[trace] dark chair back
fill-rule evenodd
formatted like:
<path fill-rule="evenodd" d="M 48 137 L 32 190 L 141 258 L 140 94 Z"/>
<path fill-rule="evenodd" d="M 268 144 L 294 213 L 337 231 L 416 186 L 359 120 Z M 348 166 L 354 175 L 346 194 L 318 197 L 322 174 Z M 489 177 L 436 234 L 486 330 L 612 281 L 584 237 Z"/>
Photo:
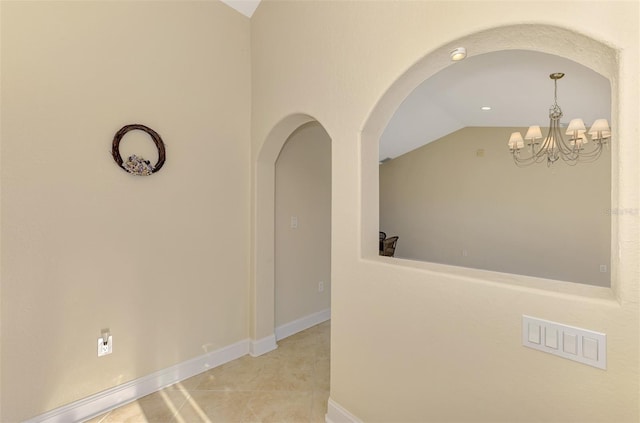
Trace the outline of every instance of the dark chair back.
<path fill-rule="evenodd" d="M 399 236 L 393 236 L 392 237 L 386 238 L 382 241 L 382 247 L 380 253 L 380 255 L 392 257 L 394 256 L 395 250 Z"/>

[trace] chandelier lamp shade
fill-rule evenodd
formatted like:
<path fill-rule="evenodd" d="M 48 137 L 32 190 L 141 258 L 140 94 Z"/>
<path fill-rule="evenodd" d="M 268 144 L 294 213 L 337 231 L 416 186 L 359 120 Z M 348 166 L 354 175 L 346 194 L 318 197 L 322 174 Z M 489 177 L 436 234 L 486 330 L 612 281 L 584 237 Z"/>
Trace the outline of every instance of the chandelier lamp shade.
<path fill-rule="evenodd" d="M 608 121 L 604 119 L 596 119 L 588 132 L 581 118 L 572 119 L 564 132 L 567 137 L 565 141 L 560 123 L 563 113 L 557 102 L 557 81 L 563 77 L 565 73 L 553 73 L 549 76 L 554 82 L 554 103 L 549 110 L 549 129 L 544 139 L 539 125 L 530 126 L 523 139 L 521 132 L 513 132 L 507 143 L 516 165 L 523 167 L 536 163 L 546 162 L 549 167 L 558 160 L 562 160 L 570 165 L 587 162 L 592 162 L 598 159 L 611 137 L 611 132 Z"/>

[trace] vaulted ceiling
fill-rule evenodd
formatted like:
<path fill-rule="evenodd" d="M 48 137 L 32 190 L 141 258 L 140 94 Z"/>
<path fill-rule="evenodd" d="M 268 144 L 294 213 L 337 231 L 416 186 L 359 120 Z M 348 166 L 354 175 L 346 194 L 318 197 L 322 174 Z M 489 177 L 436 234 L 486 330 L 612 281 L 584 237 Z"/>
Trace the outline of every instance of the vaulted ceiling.
<path fill-rule="evenodd" d="M 402 103 L 388 124 L 380 140 L 380 159 L 396 157 L 462 128 L 474 126 L 524 127 L 534 125 L 549 126 L 548 109 L 554 102 L 554 85 L 549 75 L 555 72 L 562 72 L 566 75 L 558 81 L 557 101 L 564 114 L 561 123 L 567 124 L 571 119 L 581 117 L 588 127 L 597 118 L 610 119 L 611 90 L 609 81 L 599 74 L 573 61 L 557 56 L 532 51 L 506 50 L 471 57 L 459 62 L 455 62 L 419 85 Z M 482 106 L 488 106 L 492 110 L 482 110 Z M 504 138 L 505 150 L 508 139 Z"/>

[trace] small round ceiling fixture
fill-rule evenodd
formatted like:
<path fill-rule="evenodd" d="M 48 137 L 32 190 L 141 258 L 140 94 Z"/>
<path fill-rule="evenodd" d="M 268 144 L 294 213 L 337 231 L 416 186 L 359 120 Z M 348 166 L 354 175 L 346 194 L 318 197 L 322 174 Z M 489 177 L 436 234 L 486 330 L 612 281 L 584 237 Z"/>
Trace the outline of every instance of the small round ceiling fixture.
<path fill-rule="evenodd" d="M 488 111 L 492 109 L 490 106 L 483 106 L 482 105 L 481 110 L 486 111 Z"/>
<path fill-rule="evenodd" d="M 467 54 L 466 50 L 467 49 L 463 47 L 459 47 L 450 52 L 450 57 L 452 61 L 459 61 L 465 59 Z"/>

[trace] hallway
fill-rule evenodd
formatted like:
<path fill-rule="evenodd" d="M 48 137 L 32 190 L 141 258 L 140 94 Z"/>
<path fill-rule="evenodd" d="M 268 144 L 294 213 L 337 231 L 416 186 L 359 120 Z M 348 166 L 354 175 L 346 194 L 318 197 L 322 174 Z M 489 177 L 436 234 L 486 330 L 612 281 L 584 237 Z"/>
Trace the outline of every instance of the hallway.
<path fill-rule="evenodd" d="M 248 355 L 183 381 L 88 421 L 90 423 L 157 423 L 272 422 L 319 423 L 324 422 L 329 394 L 330 320 L 279 341 L 277 350 L 255 358 Z"/>

